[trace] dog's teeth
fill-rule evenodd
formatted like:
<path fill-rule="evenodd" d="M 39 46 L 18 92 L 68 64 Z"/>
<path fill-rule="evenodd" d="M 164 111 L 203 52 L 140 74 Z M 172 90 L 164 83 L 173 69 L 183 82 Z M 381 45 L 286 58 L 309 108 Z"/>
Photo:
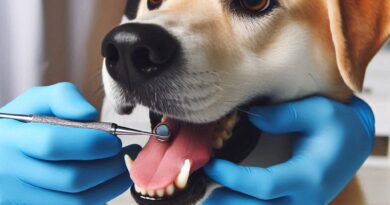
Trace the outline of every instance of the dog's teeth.
<path fill-rule="evenodd" d="M 223 139 L 220 137 L 216 137 L 213 141 L 213 148 L 217 149 L 221 149 L 223 146 Z"/>
<path fill-rule="evenodd" d="M 168 121 L 168 117 L 164 115 L 161 120 L 161 122 L 167 122 Z"/>
<path fill-rule="evenodd" d="M 140 187 L 140 191 L 141 195 L 145 195 L 144 196 L 148 193 L 147 192 L 145 189 L 141 188 Z"/>
<path fill-rule="evenodd" d="M 175 186 L 172 184 L 171 184 L 167 186 L 166 191 L 167 195 L 172 196 L 174 194 L 175 190 Z"/>
<path fill-rule="evenodd" d="M 229 130 L 233 129 L 233 128 L 237 121 L 237 112 L 232 114 L 230 114 L 232 115 L 228 117 L 224 124 L 224 126 L 225 130 Z"/>
<path fill-rule="evenodd" d="M 175 181 L 175 185 L 180 189 L 184 189 L 186 187 L 190 174 L 191 164 L 189 159 L 185 160 L 184 164 L 181 169 Z"/>
<path fill-rule="evenodd" d="M 134 188 L 137 193 L 141 193 L 141 189 L 135 184 L 134 183 Z"/>
<path fill-rule="evenodd" d="M 160 189 L 156 191 L 157 196 L 160 197 L 164 197 L 165 193 L 165 189 Z"/>
<path fill-rule="evenodd" d="M 154 197 L 155 195 L 155 191 L 153 190 L 147 190 L 147 194 L 151 197 Z"/>
<path fill-rule="evenodd" d="M 232 135 L 232 132 L 230 131 L 226 131 L 221 134 L 223 135 L 221 135 L 223 140 L 225 140 L 225 141 L 230 139 Z"/>
<path fill-rule="evenodd" d="M 124 157 L 126 166 L 129 172 L 130 172 L 132 167 L 133 161 L 130 157 L 130 156 L 126 154 Z"/>

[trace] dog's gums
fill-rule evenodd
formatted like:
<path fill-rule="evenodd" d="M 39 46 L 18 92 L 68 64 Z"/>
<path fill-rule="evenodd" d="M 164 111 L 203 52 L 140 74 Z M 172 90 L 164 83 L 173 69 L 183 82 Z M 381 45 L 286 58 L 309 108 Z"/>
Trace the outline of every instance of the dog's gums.
<path fill-rule="evenodd" d="M 225 142 L 231 138 L 234 128 L 239 119 L 237 112 L 233 112 L 220 120 L 207 124 L 199 125 L 184 123 L 172 120 L 162 116 L 161 123 L 170 124 L 170 127 L 174 127 L 174 134 L 170 142 L 157 142 L 154 138 L 150 138 L 148 144 L 134 162 L 129 156 L 125 156 L 126 165 L 134 182 L 134 191 L 141 197 L 152 200 L 157 198 L 162 199 L 176 195 L 181 195 L 179 194 L 189 187 L 190 176 L 204 166 L 209 160 L 213 154 L 211 150 L 219 150 L 223 148 Z M 168 163 L 163 161 L 170 161 Z"/>

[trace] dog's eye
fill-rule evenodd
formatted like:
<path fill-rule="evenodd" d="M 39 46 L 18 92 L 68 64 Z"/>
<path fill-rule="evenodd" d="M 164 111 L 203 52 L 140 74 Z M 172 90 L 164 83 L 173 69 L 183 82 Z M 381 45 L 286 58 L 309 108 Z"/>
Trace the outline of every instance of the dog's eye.
<path fill-rule="evenodd" d="M 147 2 L 149 10 L 153 10 L 159 8 L 161 5 L 163 1 L 164 0 L 148 0 Z"/>
<path fill-rule="evenodd" d="M 241 6 L 245 9 L 251 12 L 261 12 L 266 10 L 270 7 L 271 3 L 270 0 L 240 0 Z"/>

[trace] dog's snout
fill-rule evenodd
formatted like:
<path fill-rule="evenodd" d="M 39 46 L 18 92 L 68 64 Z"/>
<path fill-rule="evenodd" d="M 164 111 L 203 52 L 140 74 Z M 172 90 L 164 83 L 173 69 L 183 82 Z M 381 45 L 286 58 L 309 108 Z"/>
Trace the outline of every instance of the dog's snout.
<path fill-rule="evenodd" d="M 115 80 L 128 84 L 134 84 L 141 83 L 149 78 L 157 75 L 168 68 L 172 67 L 172 65 L 178 57 L 179 42 L 170 33 L 160 26 L 149 24 L 142 24 L 130 23 L 119 26 L 108 34 L 103 42 L 102 50 L 102 54 L 105 59 L 107 69 L 109 73 Z"/>

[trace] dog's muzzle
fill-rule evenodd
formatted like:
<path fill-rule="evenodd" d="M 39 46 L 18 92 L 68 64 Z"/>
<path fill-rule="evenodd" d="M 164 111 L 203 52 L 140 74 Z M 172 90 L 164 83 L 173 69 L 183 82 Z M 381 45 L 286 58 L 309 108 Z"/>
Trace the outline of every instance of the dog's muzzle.
<path fill-rule="evenodd" d="M 150 24 L 129 23 L 120 26 L 111 31 L 104 40 L 102 46 L 102 54 L 105 58 L 106 67 L 108 72 L 113 79 L 124 86 L 129 87 L 134 87 L 145 82 L 150 79 L 173 67 L 172 65 L 178 58 L 180 51 L 180 45 L 177 39 L 162 27 Z"/>
<path fill-rule="evenodd" d="M 213 157 L 238 162 L 245 158 L 258 142 L 259 130 L 252 125 L 247 117 L 233 108 L 213 118 L 204 115 L 214 112 L 210 105 L 214 105 L 221 92 L 219 76 L 211 70 L 201 69 L 205 67 L 197 54 L 206 51 L 200 47 L 195 50 L 189 50 L 181 36 L 176 38 L 165 29 L 159 26 L 150 24 L 129 23 L 120 26 L 111 31 L 104 40 L 102 47 L 102 53 L 105 58 L 106 70 L 115 82 L 108 79 L 106 86 L 111 89 L 113 98 L 121 109 L 138 104 L 148 107 L 151 111 L 151 124 L 161 123 L 176 124 L 174 137 L 164 144 L 151 137 L 146 146 L 129 168 L 134 185 L 131 190 L 134 199 L 141 205 L 171 205 L 176 204 L 185 205 L 197 203 L 205 194 L 209 181 L 201 168 Z M 195 121 L 193 115 L 200 115 L 204 120 Z M 126 112 L 120 114 L 130 114 Z"/>

